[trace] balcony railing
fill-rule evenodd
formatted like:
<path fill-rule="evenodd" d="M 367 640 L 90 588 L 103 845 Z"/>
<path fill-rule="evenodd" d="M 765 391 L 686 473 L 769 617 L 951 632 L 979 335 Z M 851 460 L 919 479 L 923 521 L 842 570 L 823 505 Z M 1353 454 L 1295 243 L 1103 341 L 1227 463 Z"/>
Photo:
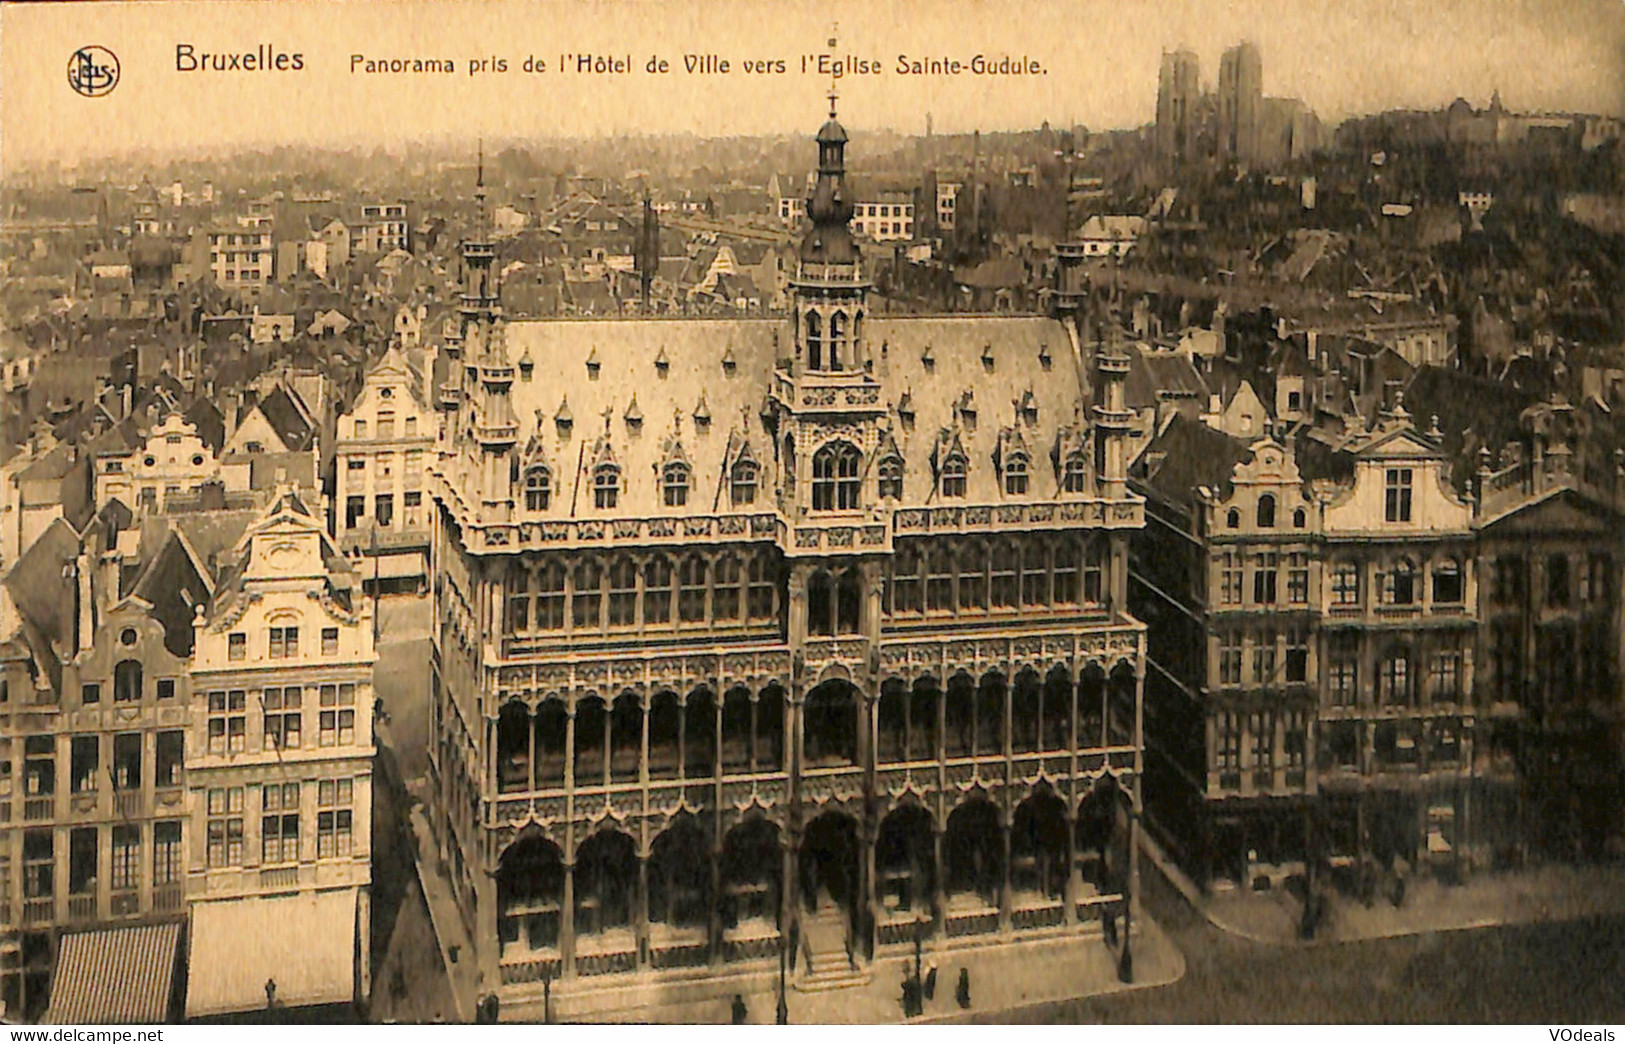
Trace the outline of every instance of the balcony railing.
<path fill-rule="evenodd" d="M 97 900 L 95 895 L 70 895 L 68 902 L 68 916 L 70 920 L 76 922 L 94 920 L 97 913 Z"/>
<path fill-rule="evenodd" d="M 155 911 L 173 912 L 182 909 L 184 902 L 184 886 L 178 882 L 157 885 L 154 889 L 153 904 Z"/>
<path fill-rule="evenodd" d="M 134 818 L 140 816 L 144 810 L 144 801 L 142 792 L 138 790 L 124 790 L 115 793 L 115 806 L 117 815 L 123 818 Z"/>
<path fill-rule="evenodd" d="M 25 819 L 32 821 L 52 819 L 54 815 L 54 797 L 48 797 L 29 798 L 25 800 Z"/>
<path fill-rule="evenodd" d="M 260 887 L 265 888 L 285 889 L 297 887 L 298 881 L 298 868 L 292 866 L 263 869 L 260 872 Z"/>
<path fill-rule="evenodd" d="M 23 921 L 25 925 L 33 925 L 48 924 L 54 920 L 55 912 L 54 898 L 42 898 L 25 900 L 23 907 Z"/>

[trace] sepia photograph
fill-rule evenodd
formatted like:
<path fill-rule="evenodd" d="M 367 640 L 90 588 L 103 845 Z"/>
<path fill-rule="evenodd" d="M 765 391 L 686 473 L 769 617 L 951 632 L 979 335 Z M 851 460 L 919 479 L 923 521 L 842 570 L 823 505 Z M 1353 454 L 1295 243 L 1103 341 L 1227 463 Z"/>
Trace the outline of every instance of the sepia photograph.
<path fill-rule="evenodd" d="M 1625 3 L 1620 0 L 880 0 L 161 0 L 22 3 L 0 1 L 0 1018 L 9 1041 L 203 1042 L 205 1033 L 437 1034 L 432 1025 L 1157 1025 L 1284 1042 L 1291 1026 L 1522 1027 L 1520 1041 L 1611 1042 L 1625 1017 L 1625 417 L 1625 120 Z"/>

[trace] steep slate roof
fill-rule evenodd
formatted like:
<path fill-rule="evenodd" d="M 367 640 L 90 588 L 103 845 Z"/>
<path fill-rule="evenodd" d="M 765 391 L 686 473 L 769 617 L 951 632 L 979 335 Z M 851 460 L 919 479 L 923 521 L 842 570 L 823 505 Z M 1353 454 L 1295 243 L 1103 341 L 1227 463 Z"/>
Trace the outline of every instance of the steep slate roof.
<path fill-rule="evenodd" d="M 1253 453 L 1243 441 L 1181 414 L 1174 414 L 1164 428 L 1148 445 L 1140 460 L 1149 462 L 1153 454 L 1162 454 L 1161 459 L 1148 467 L 1139 484 L 1158 499 L 1189 511 L 1197 502 L 1197 487 L 1206 486 L 1224 495 L 1228 494 L 1235 465 L 1252 459 Z"/>
<path fill-rule="evenodd" d="M 4 581 L 20 614 L 38 629 L 43 637 L 65 649 L 72 643 L 77 596 L 72 575 L 65 567 L 76 560 L 80 547 L 80 537 L 67 522 L 59 518 L 54 520 L 11 568 Z"/>
<path fill-rule="evenodd" d="M 290 450 L 307 449 L 314 430 L 302 411 L 283 387 L 279 385 L 259 401 L 258 408 L 267 421 Z"/>
<path fill-rule="evenodd" d="M 527 350 L 536 364 L 536 378 L 512 385 L 513 409 L 520 426 L 521 464 L 544 463 L 553 470 L 555 496 L 543 517 L 604 516 L 593 508 L 592 471 L 596 462 L 609 459 L 622 468 L 622 492 L 615 516 L 706 515 L 727 495 L 722 479 L 743 443 L 764 467 L 774 459 L 775 449 L 760 420 L 777 357 L 790 351 L 783 319 L 638 319 L 612 322 L 572 320 L 507 323 L 505 329 L 507 359 L 514 364 Z M 863 327 L 882 401 L 891 406 L 891 432 L 905 464 L 905 505 L 935 502 L 934 455 L 946 431 L 957 437 L 969 460 L 966 503 L 993 503 L 1003 499 L 992 458 L 1003 428 L 1016 427 L 1016 403 L 1031 391 L 1037 426 L 1023 435 L 1032 459 L 1032 495 L 1054 496 L 1058 484 L 1048 460 L 1063 426 L 1079 427 L 1079 388 L 1071 344 L 1063 325 L 1046 317 L 871 317 Z M 660 469 L 679 455 L 693 468 L 688 505 L 666 508 L 658 480 Z M 968 391 L 977 417 L 973 431 L 960 421 L 959 405 Z M 913 427 L 904 425 L 895 408 L 906 393 L 912 405 Z M 565 399 L 574 422 L 562 429 L 555 420 Z M 1041 344 L 1047 347 L 1053 373 L 1046 375 L 1038 364 Z M 711 422 L 702 426 L 694 418 L 703 397 Z M 634 397 L 641 424 L 627 422 Z M 600 364 L 596 379 L 586 366 L 590 355 Z M 982 358 L 990 351 L 993 365 L 990 373 Z"/>

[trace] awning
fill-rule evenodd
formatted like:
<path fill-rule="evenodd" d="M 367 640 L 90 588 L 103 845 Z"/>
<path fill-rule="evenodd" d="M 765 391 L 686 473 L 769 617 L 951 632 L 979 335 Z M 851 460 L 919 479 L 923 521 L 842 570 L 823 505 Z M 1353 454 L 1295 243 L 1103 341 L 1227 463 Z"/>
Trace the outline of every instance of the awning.
<path fill-rule="evenodd" d="M 200 902 L 193 905 L 186 1013 L 189 1018 L 264 1009 L 273 983 L 275 1003 L 281 1008 L 350 1002 L 353 998 L 357 895 L 353 888 L 272 898 L 249 898 Z"/>
<path fill-rule="evenodd" d="M 364 559 L 356 564 L 356 568 L 363 581 L 372 581 L 376 572 L 377 579 L 392 579 L 412 577 L 422 577 L 427 575 L 426 555 L 420 551 L 403 553 L 386 553 Z"/>
<path fill-rule="evenodd" d="M 62 939 L 45 1022 L 55 1024 L 158 1024 L 168 1021 L 181 924 L 173 922 L 65 935 Z"/>

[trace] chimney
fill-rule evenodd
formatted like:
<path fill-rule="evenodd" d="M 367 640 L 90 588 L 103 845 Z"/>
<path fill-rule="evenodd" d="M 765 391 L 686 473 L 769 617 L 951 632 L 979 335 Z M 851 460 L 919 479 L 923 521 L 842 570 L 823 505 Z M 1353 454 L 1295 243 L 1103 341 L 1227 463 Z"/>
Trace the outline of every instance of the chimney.
<path fill-rule="evenodd" d="M 76 654 L 92 649 L 98 616 L 94 602 L 94 590 L 90 557 L 81 551 L 74 562 L 74 574 L 76 583 L 77 621 Z"/>

